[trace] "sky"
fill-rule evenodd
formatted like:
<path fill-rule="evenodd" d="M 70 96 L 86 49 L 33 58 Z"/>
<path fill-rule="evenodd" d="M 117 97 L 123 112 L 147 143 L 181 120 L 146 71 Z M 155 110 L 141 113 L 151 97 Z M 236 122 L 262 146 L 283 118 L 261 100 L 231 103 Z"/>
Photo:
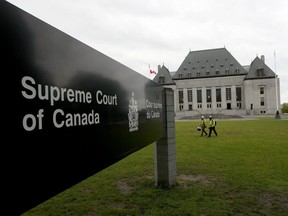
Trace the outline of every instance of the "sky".
<path fill-rule="evenodd" d="M 212 49 L 225 47 L 241 65 L 248 65 L 258 56 L 265 55 L 265 63 L 280 77 L 280 87 L 281 103 L 288 102 L 288 0 L 200 0 L 147 0 L 143 1 L 127 0 L 54 0 L 45 1 L 33 0 L 7 0 L 11 3 L 102 53 L 121 63 L 148 78 L 153 79 L 154 75 L 150 75 L 149 68 L 157 72 L 158 65 L 164 65 L 171 71 L 176 71 L 190 51 Z"/>

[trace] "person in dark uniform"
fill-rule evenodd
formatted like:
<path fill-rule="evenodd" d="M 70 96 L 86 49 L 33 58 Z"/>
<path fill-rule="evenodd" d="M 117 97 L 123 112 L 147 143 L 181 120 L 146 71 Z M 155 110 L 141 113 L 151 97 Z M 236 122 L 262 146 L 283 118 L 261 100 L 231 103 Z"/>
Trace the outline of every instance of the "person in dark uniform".
<path fill-rule="evenodd" d="M 212 130 L 216 136 L 218 135 L 216 131 L 216 122 L 211 115 L 210 117 L 209 115 L 209 123 L 208 127 L 209 129 L 209 133 L 208 137 L 211 137 Z"/>

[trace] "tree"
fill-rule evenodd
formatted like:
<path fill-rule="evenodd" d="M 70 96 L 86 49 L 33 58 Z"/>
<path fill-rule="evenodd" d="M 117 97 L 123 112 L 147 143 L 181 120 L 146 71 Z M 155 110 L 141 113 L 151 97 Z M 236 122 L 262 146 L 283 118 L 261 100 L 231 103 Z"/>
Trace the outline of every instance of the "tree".
<path fill-rule="evenodd" d="M 288 103 L 283 103 L 281 106 L 281 112 L 284 113 L 288 113 Z"/>

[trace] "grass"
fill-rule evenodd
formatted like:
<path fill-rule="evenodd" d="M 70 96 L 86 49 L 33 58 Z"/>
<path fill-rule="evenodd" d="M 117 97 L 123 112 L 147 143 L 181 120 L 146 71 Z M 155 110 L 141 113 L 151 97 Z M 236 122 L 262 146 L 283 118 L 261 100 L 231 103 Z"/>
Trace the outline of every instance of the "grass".
<path fill-rule="evenodd" d="M 176 144 L 177 184 L 169 189 L 162 189 L 155 187 L 154 176 L 154 145 L 150 145 L 67 190 L 25 213 L 24 216 L 39 215 L 85 215 L 89 216 L 108 215 L 204 215 L 266 215 L 281 216 L 288 215 L 288 120 L 260 119 L 258 120 L 239 120 L 231 121 L 217 120 L 217 127 L 218 137 L 200 137 L 200 133 L 196 129 L 199 123 L 194 121 L 176 122 Z"/>

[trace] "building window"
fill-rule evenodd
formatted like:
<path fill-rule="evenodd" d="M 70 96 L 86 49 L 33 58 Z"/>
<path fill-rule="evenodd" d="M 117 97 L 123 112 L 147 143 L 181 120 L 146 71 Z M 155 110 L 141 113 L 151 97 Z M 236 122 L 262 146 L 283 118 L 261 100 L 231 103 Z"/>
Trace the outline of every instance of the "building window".
<path fill-rule="evenodd" d="M 265 76 L 264 69 L 263 68 L 259 68 L 258 70 L 257 68 L 257 77 L 261 77 Z"/>
<path fill-rule="evenodd" d="M 189 110 L 193 110 L 193 108 L 192 104 L 189 104 L 188 107 Z"/>
<path fill-rule="evenodd" d="M 211 89 L 206 89 L 206 100 L 207 102 L 211 102 L 212 101 L 211 94 Z"/>
<path fill-rule="evenodd" d="M 225 72 L 226 75 L 230 74 L 229 73 L 229 69 L 226 69 Z"/>
<path fill-rule="evenodd" d="M 202 104 L 197 104 L 198 109 L 202 109 Z"/>
<path fill-rule="evenodd" d="M 235 73 L 238 74 L 240 73 L 240 71 L 237 67 L 237 69 L 235 69 Z"/>
<path fill-rule="evenodd" d="M 183 109 L 183 90 L 179 90 L 178 93 L 179 106 L 179 110 L 182 111 Z"/>
<path fill-rule="evenodd" d="M 211 108 L 212 106 L 210 102 L 208 105 L 207 103 L 207 108 Z"/>
<path fill-rule="evenodd" d="M 210 74 L 209 70 L 208 72 L 207 70 L 206 75 L 209 76 Z"/>
<path fill-rule="evenodd" d="M 236 101 L 241 101 L 242 100 L 241 87 L 236 87 Z"/>
<path fill-rule="evenodd" d="M 160 84 L 164 84 L 165 82 L 165 77 L 164 76 L 160 76 L 158 82 Z"/>
<path fill-rule="evenodd" d="M 221 102 L 221 88 L 217 88 L 216 91 L 216 102 Z"/>
<path fill-rule="evenodd" d="M 260 100 L 260 105 L 263 106 L 264 106 L 264 97 L 261 97 Z"/>
<path fill-rule="evenodd" d="M 221 103 L 217 103 L 217 108 L 221 108 Z"/>
<path fill-rule="evenodd" d="M 198 78 L 200 76 L 200 72 L 197 72 L 196 76 L 197 75 Z"/>
<path fill-rule="evenodd" d="M 189 77 L 193 76 L 192 75 L 190 71 L 187 75 Z"/>
<path fill-rule="evenodd" d="M 182 74 L 178 74 L 178 78 L 182 78 Z"/>
<path fill-rule="evenodd" d="M 231 100 L 231 88 L 226 88 L 226 100 Z"/>
<path fill-rule="evenodd" d="M 179 100 L 179 104 L 183 103 L 183 90 L 179 90 L 178 93 Z"/>
<path fill-rule="evenodd" d="M 231 110 L 231 103 L 227 103 L 227 109 L 230 110 Z"/>
<path fill-rule="evenodd" d="M 264 93 L 264 87 L 260 87 L 260 94 L 263 95 Z"/>
<path fill-rule="evenodd" d="M 220 73 L 219 69 L 218 71 L 217 69 L 215 73 L 217 74 L 215 75 L 217 75 L 221 74 Z"/>
<path fill-rule="evenodd" d="M 199 89 L 197 91 L 197 103 L 202 103 L 202 91 L 203 90 Z"/>
<path fill-rule="evenodd" d="M 237 108 L 241 109 L 242 105 L 241 102 L 237 102 Z"/>
<path fill-rule="evenodd" d="M 187 91 L 188 98 L 188 102 L 192 102 L 193 100 L 192 95 L 192 91 L 193 90 L 189 89 Z"/>

